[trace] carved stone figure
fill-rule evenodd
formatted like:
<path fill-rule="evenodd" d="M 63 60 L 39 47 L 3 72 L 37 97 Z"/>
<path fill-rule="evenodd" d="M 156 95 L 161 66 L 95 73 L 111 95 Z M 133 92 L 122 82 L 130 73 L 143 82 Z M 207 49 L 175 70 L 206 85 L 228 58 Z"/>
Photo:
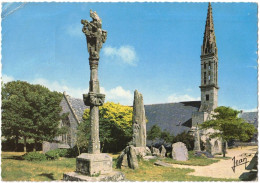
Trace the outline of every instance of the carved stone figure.
<path fill-rule="evenodd" d="M 84 25 L 82 30 L 85 35 L 86 35 L 87 41 L 88 51 L 90 55 L 90 57 L 94 59 L 98 59 L 100 50 L 102 48 L 102 44 L 106 41 L 107 36 L 107 32 L 104 30 L 102 30 L 102 21 L 97 14 L 97 13 L 90 10 L 90 15 L 93 20 L 90 22 L 89 22 L 86 20 L 81 20 L 81 23 Z"/>

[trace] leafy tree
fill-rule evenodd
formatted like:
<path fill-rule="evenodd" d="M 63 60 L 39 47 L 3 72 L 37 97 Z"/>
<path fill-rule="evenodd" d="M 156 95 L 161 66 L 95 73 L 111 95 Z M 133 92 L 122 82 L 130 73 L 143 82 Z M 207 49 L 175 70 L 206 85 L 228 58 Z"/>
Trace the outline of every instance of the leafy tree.
<path fill-rule="evenodd" d="M 161 137 L 161 131 L 160 127 L 155 124 L 155 125 L 152 126 L 151 129 L 147 131 L 147 138 L 148 140 L 152 140 L 152 144 L 155 142 L 153 141 Z"/>
<path fill-rule="evenodd" d="M 174 136 L 169 133 L 169 132 L 165 130 L 163 131 L 162 131 L 160 135 L 160 139 L 161 139 L 165 142 L 163 143 L 167 143 L 172 142 L 172 141 L 174 137 Z"/>
<path fill-rule="evenodd" d="M 188 150 L 193 150 L 194 146 L 194 137 L 190 134 L 188 134 L 190 133 L 185 131 L 179 134 L 174 137 L 172 142 L 174 143 L 179 142 L 183 142 L 186 146 Z"/>
<path fill-rule="evenodd" d="M 210 128 L 214 129 L 214 132 L 210 133 L 210 138 L 215 138 L 217 137 L 222 139 L 224 144 L 223 152 L 223 156 L 225 157 L 226 147 L 225 145 L 227 141 L 235 139 L 238 140 L 242 141 L 246 141 L 250 139 L 256 131 L 255 127 L 251 124 L 246 123 L 242 118 L 238 118 L 239 111 L 233 109 L 229 107 L 221 106 L 214 110 L 215 113 L 216 114 L 212 116 L 216 119 L 210 120 L 205 122 L 200 125 L 201 129 L 210 129 Z"/>
<path fill-rule="evenodd" d="M 101 146 L 101 152 L 117 152 L 123 149 L 132 138 L 132 111 L 133 111 L 132 107 L 120 105 L 121 104 L 116 104 L 112 102 L 106 102 L 103 106 L 99 107 L 99 118 L 100 116 L 99 125 L 99 134 Z M 89 109 L 85 109 L 83 116 L 83 121 L 80 125 L 78 129 L 77 144 L 80 148 L 86 147 L 88 144 L 90 132 Z"/>
<path fill-rule="evenodd" d="M 13 81 L 2 85 L 2 133 L 4 137 L 11 138 L 15 137 L 16 141 L 16 148 L 17 146 L 19 137 L 23 137 L 24 141 L 24 151 L 26 151 L 26 139 L 30 138 L 34 140 L 34 152 L 36 149 L 36 144 L 43 141 L 52 141 L 56 135 L 57 136 L 59 132 L 59 127 L 58 129 L 59 121 L 66 115 L 60 116 L 61 108 L 59 105 L 63 95 L 57 92 L 52 92 L 48 89 L 40 85 L 32 85 L 26 82 L 22 81 Z"/>
<path fill-rule="evenodd" d="M 30 125 L 32 125 L 32 122 L 29 116 L 30 107 L 27 101 L 26 100 L 31 87 L 29 83 L 20 81 L 16 81 L 18 82 L 10 82 L 2 85 L 2 135 L 9 139 L 14 137 L 15 139 L 15 151 L 17 151 L 19 137 L 23 137 L 24 139 L 24 145 L 25 143 L 24 151 L 26 151 L 26 138 L 31 135 L 29 129 Z"/>

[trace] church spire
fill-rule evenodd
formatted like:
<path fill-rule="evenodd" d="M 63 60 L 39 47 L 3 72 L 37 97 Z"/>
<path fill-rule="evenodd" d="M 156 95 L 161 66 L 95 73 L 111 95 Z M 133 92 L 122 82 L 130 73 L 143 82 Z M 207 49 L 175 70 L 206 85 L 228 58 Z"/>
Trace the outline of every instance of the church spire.
<path fill-rule="evenodd" d="M 213 53 L 217 54 L 216 37 L 215 39 L 214 25 L 213 21 L 212 10 L 211 4 L 209 1 L 208 8 L 207 17 L 206 22 L 204 35 L 202 49 L 202 53 L 200 54 L 204 55 Z"/>
<path fill-rule="evenodd" d="M 203 112 L 210 112 L 214 110 L 217 106 L 218 98 L 218 60 L 217 51 L 216 40 L 213 21 L 212 10 L 211 4 L 209 2 L 208 6 L 208 10 L 205 28 L 204 36 L 203 40 L 203 44 L 201 48 L 201 87 L 200 85 L 201 91 L 201 104 L 200 111 Z"/>

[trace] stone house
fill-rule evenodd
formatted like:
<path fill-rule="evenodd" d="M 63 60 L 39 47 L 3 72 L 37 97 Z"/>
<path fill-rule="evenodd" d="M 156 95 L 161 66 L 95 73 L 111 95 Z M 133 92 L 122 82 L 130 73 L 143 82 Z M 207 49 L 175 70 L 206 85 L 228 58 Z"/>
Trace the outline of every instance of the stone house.
<path fill-rule="evenodd" d="M 60 104 L 62 108 L 62 110 L 61 114 L 68 113 L 68 114 L 67 118 L 61 121 L 60 122 L 60 127 L 67 127 L 68 131 L 66 134 L 59 136 L 55 138 L 54 142 L 44 142 L 43 145 L 43 152 L 46 152 L 52 149 L 63 148 L 70 148 L 75 146 L 76 142 L 76 133 L 78 125 L 82 122 L 82 117 L 85 109 L 90 108 L 84 104 L 83 100 L 74 98 L 71 97 L 64 92 L 63 94 L 63 98 Z"/>

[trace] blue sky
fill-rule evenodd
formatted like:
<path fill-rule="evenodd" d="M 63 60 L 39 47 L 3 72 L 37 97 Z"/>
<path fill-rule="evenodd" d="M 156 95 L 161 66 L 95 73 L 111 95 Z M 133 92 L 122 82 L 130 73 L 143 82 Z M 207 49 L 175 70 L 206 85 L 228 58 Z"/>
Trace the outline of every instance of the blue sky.
<path fill-rule="evenodd" d="M 65 91 L 70 95 L 77 98 L 82 98 L 82 94 L 88 92 L 88 84 L 90 75 L 86 40 L 82 30 L 81 19 L 91 20 L 89 13 L 90 8 L 97 12 L 103 23 L 102 28 L 108 32 L 107 40 L 101 49 L 99 69 L 99 78 L 102 92 L 106 94 L 106 101 L 113 101 L 128 105 L 133 104 L 133 95 L 135 88 L 143 94 L 145 104 L 163 103 L 196 100 L 200 100 L 200 56 L 207 11 L 208 3 L 25 3 L 4 3 L 2 8 L 2 77 L 4 82 L 15 80 L 21 80 L 44 85 L 52 90 Z M 219 64 L 219 105 L 231 106 L 237 109 L 252 110 L 257 108 L 257 3 L 212 3 L 214 24 L 218 50 Z"/>

